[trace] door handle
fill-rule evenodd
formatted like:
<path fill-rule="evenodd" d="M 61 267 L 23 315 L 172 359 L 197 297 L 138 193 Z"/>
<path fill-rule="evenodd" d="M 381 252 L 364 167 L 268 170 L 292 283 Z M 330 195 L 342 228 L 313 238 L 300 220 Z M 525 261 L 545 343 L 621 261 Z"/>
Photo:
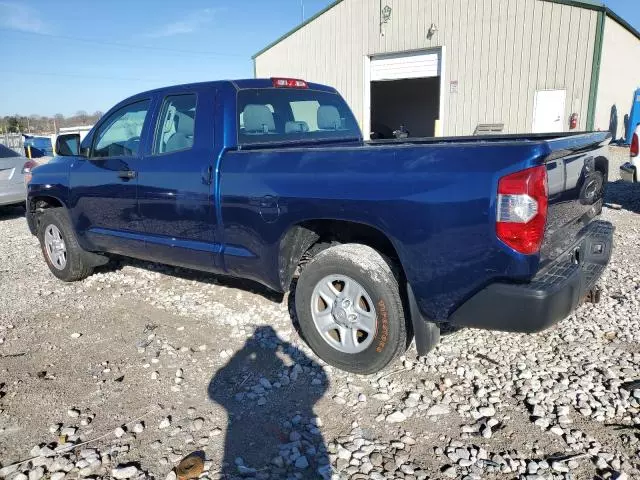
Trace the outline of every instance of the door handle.
<path fill-rule="evenodd" d="M 213 172 L 213 168 L 212 166 L 208 166 L 203 168 L 201 172 L 202 178 L 203 183 L 206 185 L 211 185 L 212 181 Z"/>
<path fill-rule="evenodd" d="M 132 170 L 120 170 L 122 171 L 118 171 L 118 177 L 124 179 L 132 179 L 136 177 L 137 176 L 137 172 Z"/>

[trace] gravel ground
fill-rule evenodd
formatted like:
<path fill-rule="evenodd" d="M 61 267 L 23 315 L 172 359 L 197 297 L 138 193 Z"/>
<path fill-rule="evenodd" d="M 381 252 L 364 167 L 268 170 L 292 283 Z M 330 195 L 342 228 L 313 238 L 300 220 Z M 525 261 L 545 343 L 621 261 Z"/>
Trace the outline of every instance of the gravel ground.
<path fill-rule="evenodd" d="M 204 459 L 202 478 L 259 478 L 442 479 L 543 479 L 640 478 L 640 231 L 640 187 L 618 182 L 618 164 L 626 159 L 627 150 L 612 147 L 611 181 L 603 217 L 616 225 L 614 257 L 601 280 L 602 300 L 599 305 L 585 304 L 558 326 L 537 335 L 512 334 L 469 329 L 445 334 L 440 345 L 426 357 L 417 358 L 414 349 L 386 371 L 369 378 L 347 374 L 324 365 L 304 345 L 290 321 L 289 300 L 250 284 L 142 262 L 126 261 L 106 267 L 83 282 L 61 284 L 47 270 L 35 238 L 30 236 L 19 208 L 0 212 L 0 425 L 0 477 L 16 480 L 99 478 L 176 478 L 172 470 L 189 453 Z"/>

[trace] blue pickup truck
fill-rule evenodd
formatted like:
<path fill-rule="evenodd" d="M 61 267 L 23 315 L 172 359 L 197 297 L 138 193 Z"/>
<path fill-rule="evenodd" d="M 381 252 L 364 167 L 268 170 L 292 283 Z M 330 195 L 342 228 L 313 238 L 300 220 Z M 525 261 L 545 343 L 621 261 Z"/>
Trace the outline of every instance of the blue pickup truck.
<path fill-rule="evenodd" d="M 28 184 L 27 219 L 31 232 L 39 238 L 50 271 L 62 281 L 80 281 L 115 254 L 254 280 L 278 292 L 294 291 L 297 322 L 306 341 L 321 359 L 342 369 L 363 374 L 376 373 L 404 352 L 414 337 L 419 354 L 424 354 L 438 342 L 441 326 L 473 327 L 520 332 L 537 332 L 566 317 L 584 298 L 597 298 L 595 284 L 612 254 L 612 224 L 598 220 L 609 169 L 607 157 L 608 133 L 599 133 L 385 140 L 365 142 L 350 108 L 334 88 L 294 79 L 278 78 L 210 82 L 169 87 L 138 94 L 121 102 L 104 115 L 82 142 L 75 136 L 60 136 L 55 149 L 60 156 L 34 170 Z"/>

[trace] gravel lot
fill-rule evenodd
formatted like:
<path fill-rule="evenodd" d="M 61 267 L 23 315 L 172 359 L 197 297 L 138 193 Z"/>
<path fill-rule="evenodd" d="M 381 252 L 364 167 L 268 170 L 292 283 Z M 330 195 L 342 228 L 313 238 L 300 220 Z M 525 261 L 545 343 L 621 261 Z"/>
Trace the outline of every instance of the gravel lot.
<path fill-rule="evenodd" d="M 30 236 L 20 209 L 0 210 L 0 450 L 0 476 L 15 480 L 98 478 L 176 478 L 172 470 L 182 458 L 194 452 L 205 460 L 202 478 L 386 478 L 543 479 L 640 478 L 640 187 L 618 182 L 618 166 L 629 152 L 612 147 L 611 181 L 603 217 L 616 225 L 614 257 L 600 284 L 603 290 L 600 305 L 586 304 L 555 328 L 536 335 L 511 334 L 468 329 L 446 334 L 439 346 L 425 358 L 416 358 L 415 349 L 385 372 L 368 378 L 343 373 L 322 364 L 306 347 L 293 327 L 288 309 L 289 300 L 250 284 L 142 262 L 125 261 L 104 268 L 83 282 L 63 285 L 48 272 L 35 238 Z"/>

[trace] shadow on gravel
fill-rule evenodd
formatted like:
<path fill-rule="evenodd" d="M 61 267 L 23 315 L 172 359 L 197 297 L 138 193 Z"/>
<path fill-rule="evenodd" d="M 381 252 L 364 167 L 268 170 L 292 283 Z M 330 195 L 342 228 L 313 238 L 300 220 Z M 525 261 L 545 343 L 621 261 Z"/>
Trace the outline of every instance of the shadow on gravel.
<path fill-rule="evenodd" d="M 271 326 L 260 326 L 226 365 L 216 372 L 208 387 L 208 397 L 226 410 L 228 417 L 223 464 L 220 473 L 227 479 L 254 477 L 257 473 L 263 478 L 330 478 L 330 469 L 326 446 L 319 428 L 321 422 L 314 414 L 313 407 L 328 389 L 328 380 L 322 368 L 294 345 L 279 338 Z"/>
<path fill-rule="evenodd" d="M 111 261 L 107 264 L 95 269 L 95 273 L 116 272 L 128 265 L 154 272 L 160 273 L 172 276 L 176 278 L 243 290 L 257 294 L 274 303 L 281 303 L 284 297 L 283 293 L 276 292 L 271 290 L 259 283 L 250 280 L 193 270 L 181 267 L 177 267 L 134 259 L 126 257 L 113 256 Z"/>
<path fill-rule="evenodd" d="M 20 205 L 10 206 L 0 206 L 0 222 L 6 220 L 10 220 L 22 217 L 25 215 L 25 210 L 24 206 Z"/>
<path fill-rule="evenodd" d="M 608 182 L 605 197 L 605 205 L 610 207 L 618 205 L 623 209 L 636 213 L 640 213 L 640 184 L 633 184 L 618 180 L 617 182 Z"/>

